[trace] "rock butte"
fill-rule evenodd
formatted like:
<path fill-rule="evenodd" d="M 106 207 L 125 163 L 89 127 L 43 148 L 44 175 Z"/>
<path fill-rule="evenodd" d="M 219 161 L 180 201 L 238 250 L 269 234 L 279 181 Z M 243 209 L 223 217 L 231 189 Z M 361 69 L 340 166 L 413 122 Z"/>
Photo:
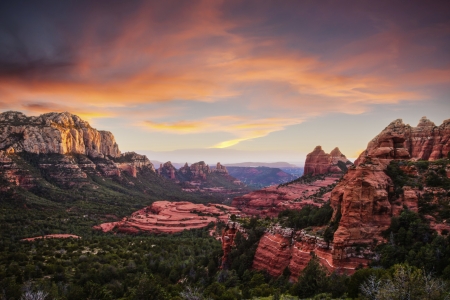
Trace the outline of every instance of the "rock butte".
<path fill-rule="evenodd" d="M 180 202 L 158 201 L 151 205 L 133 213 L 130 217 L 126 217 L 122 220 L 117 222 L 103 223 L 93 228 L 106 232 L 114 230 L 118 232 L 125 233 L 153 232 L 156 233 L 173 233 L 185 230 L 201 228 L 205 227 L 212 222 L 216 222 L 219 220 L 226 222 L 230 214 L 240 214 L 240 211 L 232 207 L 220 204 L 210 204 L 206 205 L 200 204 L 194 204 L 190 202 Z"/>
<path fill-rule="evenodd" d="M 48 235 L 41 236 L 35 237 L 22 239 L 21 241 L 34 241 L 38 239 L 58 238 L 71 238 L 80 239 L 82 238 L 76 235 L 68 234 L 50 234 Z"/>
<path fill-rule="evenodd" d="M 352 163 L 348 160 L 344 154 L 342 154 L 338 147 L 334 148 L 329 154 L 325 153 L 321 146 L 316 146 L 313 152 L 309 153 L 306 158 L 304 168 L 304 175 L 315 175 L 331 173 L 343 173 L 340 167 L 339 169 L 338 163 L 341 162 L 345 164 L 351 165 Z"/>
<path fill-rule="evenodd" d="M 234 198 L 231 205 L 239 209 L 244 213 L 250 215 L 258 215 L 275 217 L 280 212 L 287 209 L 294 209 L 298 210 L 307 205 L 321 206 L 321 205 L 330 199 L 330 193 L 326 193 L 319 198 L 308 199 L 308 197 L 317 193 L 321 189 L 337 182 L 341 176 L 339 174 L 328 176 L 321 180 L 317 180 L 311 183 L 294 183 L 286 185 L 272 186 L 252 192 L 243 196 Z"/>

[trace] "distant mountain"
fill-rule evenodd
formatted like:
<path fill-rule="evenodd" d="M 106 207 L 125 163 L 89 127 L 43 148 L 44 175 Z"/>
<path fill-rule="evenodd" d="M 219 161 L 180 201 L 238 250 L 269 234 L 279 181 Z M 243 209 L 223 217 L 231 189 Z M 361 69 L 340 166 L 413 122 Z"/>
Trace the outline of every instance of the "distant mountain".
<path fill-rule="evenodd" d="M 288 182 L 293 180 L 297 178 L 297 177 L 286 172 L 285 172 L 279 168 L 261 167 L 238 167 L 228 166 L 227 168 L 230 175 L 238 179 L 249 187 L 260 188 L 272 185 L 280 184 Z"/>
<path fill-rule="evenodd" d="M 299 168 L 299 166 L 295 165 L 285 162 L 275 162 L 271 163 L 263 162 L 241 162 L 243 163 L 238 163 L 224 164 L 225 166 L 230 167 L 260 167 L 279 168 Z"/>

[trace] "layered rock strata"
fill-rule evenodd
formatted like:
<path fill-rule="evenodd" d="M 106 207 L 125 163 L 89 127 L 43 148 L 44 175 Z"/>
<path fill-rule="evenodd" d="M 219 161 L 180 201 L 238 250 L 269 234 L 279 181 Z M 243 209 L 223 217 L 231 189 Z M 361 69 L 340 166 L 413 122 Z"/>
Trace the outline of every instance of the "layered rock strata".
<path fill-rule="evenodd" d="M 120 177 L 125 171 L 135 178 L 141 170 L 155 172 L 154 167 L 146 156 L 130 152 L 121 154 L 113 135 L 106 131 L 99 131 L 93 128 L 89 124 L 78 117 L 69 113 L 50 113 L 35 117 L 28 117 L 18 112 L 5 112 L 0 115 L 0 176 L 10 184 L 28 189 L 35 187 L 37 178 L 26 166 L 30 163 L 43 174 L 45 178 L 50 179 L 58 185 L 66 187 L 80 187 L 89 183 L 88 174 L 105 177 Z"/>
<path fill-rule="evenodd" d="M 450 119 L 445 120 L 439 127 L 425 117 L 422 117 L 417 127 L 413 127 L 408 124 L 404 124 L 402 120 L 398 119 L 390 123 L 382 132 L 369 142 L 366 150 L 361 153 L 355 164 L 358 164 L 364 161 L 366 157 L 370 158 L 391 159 L 403 159 L 426 160 L 433 161 L 447 156 L 450 150 Z"/>
<path fill-rule="evenodd" d="M 38 154 L 81 154 L 93 157 L 103 157 L 105 156 L 116 157 L 120 156 L 120 151 L 112 133 L 107 131 L 98 131 L 90 126 L 88 122 L 84 121 L 77 116 L 67 112 L 61 113 L 49 113 L 34 117 L 28 117 L 21 113 L 9 111 L 0 114 L 0 149 L 6 149 L 11 146 L 16 152 L 26 152 Z"/>
<path fill-rule="evenodd" d="M 309 153 L 306 158 L 304 169 L 304 175 L 315 175 L 331 173 L 342 173 L 343 171 L 339 166 L 339 161 L 345 165 L 351 165 L 352 163 L 347 159 L 345 155 L 341 153 L 338 147 L 333 149 L 330 154 L 325 153 L 321 146 L 316 146 L 313 152 Z"/>
<path fill-rule="evenodd" d="M 330 272 L 338 271 L 348 274 L 353 274 L 360 265 L 367 265 L 372 254 L 369 250 L 352 248 L 347 249 L 345 260 L 334 260 L 332 253 L 333 245 L 327 243 L 321 238 L 313 234 L 308 233 L 304 230 L 295 232 L 290 229 L 283 229 L 279 230 L 268 230 L 260 240 L 254 258 L 253 265 L 253 269 L 266 271 L 271 275 L 275 277 L 282 275 L 285 269 L 289 268 L 291 281 L 296 281 L 301 272 L 312 258 L 312 252 L 318 258 L 320 263 Z"/>
<path fill-rule="evenodd" d="M 153 232 L 156 233 L 173 233 L 185 230 L 201 228 L 205 227 L 212 222 L 214 223 L 220 220 L 226 222 L 231 214 L 239 214 L 240 212 L 234 208 L 225 205 L 217 204 L 210 204 L 206 205 L 200 204 L 195 204 L 188 202 L 180 202 L 158 201 L 151 205 L 133 213 L 130 217 L 127 217 L 117 222 L 104 223 L 93 227 L 104 232 L 115 231 L 125 233 Z"/>

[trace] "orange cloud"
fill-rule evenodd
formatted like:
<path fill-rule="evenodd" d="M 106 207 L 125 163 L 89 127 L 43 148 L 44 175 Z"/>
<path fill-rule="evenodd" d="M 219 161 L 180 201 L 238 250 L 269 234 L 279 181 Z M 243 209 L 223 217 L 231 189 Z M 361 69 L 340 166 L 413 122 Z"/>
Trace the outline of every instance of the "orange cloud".
<path fill-rule="evenodd" d="M 237 137 L 235 139 L 223 141 L 211 147 L 216 148 L 223 148 L 232 146 L 244 141 L 266 136 L 272 132 L 283 130 L 288 126 L 299 124 L 303 121 L 299 119 L 277 118 L 258 119 L 254 120 L 245 117 L 227 116 L 217 116 L 191 121 L 163 122 L 145 121 L 142 125 L 151 130 L 179 134 L 188 134 L 212 132 L 227 132 Z"/>
<path fill-rule="evenodd" d="M 23 74 L 6 75 L 0 76 L 0 94 L 2 105 L 37 112 L 54 111 L 70 111 L 86 117 L 128 116 L 130 107 L 148 104 L 165 104 L 167 108 L 177 101 L 212 103 L 226 102 L 229 107 L 237 107 L 235 117 L 228 111 L 222 116 L 210 117 L 211 112 L 200 108 L 191 116 L 181 108 L 174 112 L 132 112 L 136 123 L 154 131 L 179 134 L 211 132 L 225 132 L 233 135 L 233 139 L 219 143 L 214 147 L 228 147 L 246 140 L 262 137 L 313 117 L 330 113 L 362 114 L 375 105 L 395 104 L 405 100 L 421 101 L 427 98 L 421 86 L 450 83 L 450 72 L 448 68 L 438 69 L 430 67 L 409 71 L 402 70 L 398 63 L 405 49 L 414 49 L 415 53 L 426 53 L 431 48 L 412 45 L 413 34 L 390 28 L 339 45 L 331 54 L 315 53 L 290 44 L 292 36 L 273 33 L 265 35 L 254 34 L 246 27 L 260 20 L 255 16 L 224 18 L 221 1 L 199 1 L 179 9 L 147 2 L 121 22 L 110 35 L 99 35 L 105 29 L 100 18 L 96 16 L 87 19 L 83 36 L 69 63 L 52 68 L 45 65 L 40 69 L 32 68 Z M 431 30 L 438 37 L 446 36 L 449 30 L 436 27 Z M 425 37 L 428 31 L 417 33 Z"/>

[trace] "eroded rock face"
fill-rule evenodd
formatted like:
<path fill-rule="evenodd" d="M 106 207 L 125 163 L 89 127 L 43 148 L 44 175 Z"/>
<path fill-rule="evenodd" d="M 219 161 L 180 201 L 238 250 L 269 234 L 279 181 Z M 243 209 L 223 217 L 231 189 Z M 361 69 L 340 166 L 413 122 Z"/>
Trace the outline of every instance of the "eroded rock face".
<path fill-rule="evenodd" d="M 290 238 L 286 238 L 279 234 L 272 235 L 266 232 L 260 240 L 255 255 L 253 262 L 253 268 L 259 270 L 265 270 L 271 275 L 275 277 L 281 276 L 285 268 L 289 265 L 292 255 L 292 250 Z"/>
<path fill-rule="evenodd" d="M 179 232 L 184 230 L 201 228 L 205 227 L 212 222 L 216 222 L 221 220 L 226 222 L 230 214 L 239 214 L 239 211 L 232 207 L 219 204 L 210 204 L 206 205 L 200 204 L 194 204 L 190 202 L 180 202 L 158 201 L 151 205 L 138 211 L 118 222 L 103 223 L 93 228 L 106 232 L 114 230 L 125 233 L 137 233 L 141 231 L 148 232 L 163 233 L 172 233 Z"/>
<path fill-rule="evenodd" d="M 392 207 L 388 197 L 389 189 L 392 185 L 392 181 L 385 173 L 386 163 L 376 159 L 361 164 L 355 168 L 350 168 L 340 183 L 335 187 L 331 193 L 331 204 L 334 210 L 334 219 L 338 214 L 342 215 L 338 228 L 334 235 L 334 243 L 372 243 L 373 239 L 382 240 L 381 233 L 389 227 L 392 214 Z"/>
<path fill-rule="evenodd" d="M 300 210 L 303 206 L 309 205 L 320 206 L 329 200 L 330 192 L 325 192 L 319 197 L 312 196 L 317 193 L 322 189 L 325 189 L 338 181 L 341 176 L 337 175 L 334 176 L 328 176 L 310 183 L 294 183 L 286 185 L 276 186 L 272 186 L 252 192 L 243 196 L 234 198 L 231 205 L 240 209 L 244 213 L 250 215 L 272 216 L 275 217 L 280 212 L 287 209 L 296 209 Z"/>
<path fill-rule="evenodd" d="M 154 172 L 155 172 L 154 166 L 150 161 L 145 155 L 141 155 L 134 152 L 127 152 L 123 154 L 117 161 L 116 166 L 121 170 L 127 172 L 134 177 L 137 177 L 138 172 L 144 168 L 146 168 Z"/>
<path fill-rule="evenodd" d="M 174 180 L 176 180 L 176 169 L 172 164 L 170 161 L 167 162 L 163 164 L 160 164 L 160 168 L 157 171 L 158 174 L 167 178 Z"/>
<path fill-rule="evenodd" d="M 450 119 L 445 120 L 439 127 L 425 117 L 422 117 L 417 127 L 413 127 L 407 124 L 404 124 L 402 120 L 398 119 L 390 123 L 382 132 L 369 142 L 366 150 L 359 157 L 355 164 L 361 163 L 365 157 L 388 159 L 404 159 L 427 160 L 432 161 L 447 156 L 450 150 Z"/>
<path fill-rule="evenodd" d="M 38 154 L 81 154 L 93 157 L 102 157 L 106 156 L 115 157 L 120 157 L 120 151 L 112 133 L 105 131 L 98 131 L 77 116 L 67 112 L 61 113 L 49 113 L 36 117 L 28 117 L 21 113 L 9 111 L 0 114 L 0 149 L 6 149 L 11 146 L 16 152 L 26 152 Z"/>
<path fill-rule="evenodd" d="M 260 240 L 254 258 L 253 265 L 253 269 L 266 271 L 271 275 L 275 277 L 282 275 L 284 270 L 288 267 L 291 273 L 290 278 L 291 281 L 296 281 L 301 272 L 312 258 L 312 252 L 316 255 L 322 265 L 331 272 L 336 271 L 348 274 L 353 274 L 359 265 L 367 265 L 369 260 L 364 257 L 364 253 L 351 253 L 351 251 L 345 252 L 346 258 L 341 260 L 333 260 L 332 251 L 332 245 L 328 245 L 321 239 L 302 230 L 288 235 L 278 232 L 266 232 Z"/>
<path fill-rule="evenodd" d="M 398 215 L 405 205 L 411 210 L 417 212 L 419 191 L 408 187 L 401 187 L 405 190 L 400 197 L 394 197 L 392 180 L 386 174 L 387 167 L 392 160 L 435 160 L 447 156 L 450 148 L 450 120 L 446 120 L 442 125 L 438 126 L 423 116 L 416 128 L 406 125 L 399 119 L 392 122 L 378 135 L 368 143 L 367 149 L 363 152 L 355 163 L 356 167 L 351 167 L 341 181 L 332 191 L 330 200 L 334 211 L 333 219 L 342 214 L 338 228 L 334 235 L 334 258 L 339 259 L 343 257 L 342 250 L 352 244 L 367 244 L 384 241 L 380 233 L 390 226 L 391 217 Z M 411 175 L 417 174 L 417 169 L 412 166 L 405 166 L 401 169 Z"/>
<path fill-rule="evenodd" d="M 315 175 L 331 173 L 343 173 L 342 169 L 338 165 L 339 162 L 350 165 L 351 163 L 340 151 L 337 147 L 332 150 L 330 154 L 325 153 L 321 146 L 317 146 L 312 152 L 308 154 L 305 162 L 304 173 L 306 175 Z"/>

